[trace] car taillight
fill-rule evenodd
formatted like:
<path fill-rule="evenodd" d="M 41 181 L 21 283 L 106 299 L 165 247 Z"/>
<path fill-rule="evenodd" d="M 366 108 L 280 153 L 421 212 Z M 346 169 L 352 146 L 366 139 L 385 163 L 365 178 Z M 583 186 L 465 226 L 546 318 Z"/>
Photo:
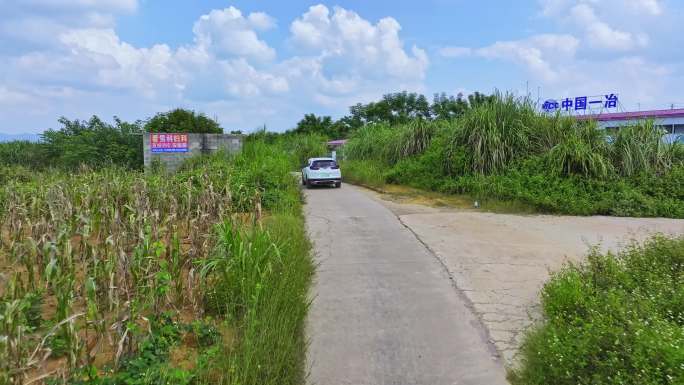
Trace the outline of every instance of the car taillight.
<path fill-rule="evenodd" d="M 331 169 L 337 169 L 341 168 L 337 165 L 333 166 L 332 165 Z"/>

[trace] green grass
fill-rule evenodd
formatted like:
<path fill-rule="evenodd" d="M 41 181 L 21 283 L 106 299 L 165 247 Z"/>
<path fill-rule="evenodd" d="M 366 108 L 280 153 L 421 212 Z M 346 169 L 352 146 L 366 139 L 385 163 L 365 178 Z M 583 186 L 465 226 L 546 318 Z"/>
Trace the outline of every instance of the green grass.
<path fill-rule="evenodd" d="M 542 290 L 543 321 L 528 332 L 522 347 L 520 366 L 508 375 L 513 385 L 635 384 L 684 384 L 684 238 L 668 239 L 658 237 L 641 246 L 636 245 L 616 255 L 593 252 L 584 264 L 568 266 L 555 274 Z"/>
<path fill-rule="evenodd" d="M 379 187 L 387 183 L 404 185 L 431 191 L 471 196 L 482 201 L 509 201 L 516 205 L 533 207 L 537 212 L 576 215 L 601 215 L 684 218 L 684 199 L 681 192 L 684 188 L 684 146 L 663 144 L 660 139 L 661 133 L 650 120 L 622 128 L 610 141 L 606 132 L 597 128 L 595 123 L 558 115 L 550 116 L 537 114 L 527 100 L 516 99 L 509 95 L 497 95 L 492 100 L 469 109 L 462 117 L 449 121 L 430 122 L 418 120 L 408 125 L 390 126 L 383 124 L 373 124 L 361 128 L 353 134 L 345 148 L 346 161 L 342 164 L 344 177 L 350 182 Z"/>

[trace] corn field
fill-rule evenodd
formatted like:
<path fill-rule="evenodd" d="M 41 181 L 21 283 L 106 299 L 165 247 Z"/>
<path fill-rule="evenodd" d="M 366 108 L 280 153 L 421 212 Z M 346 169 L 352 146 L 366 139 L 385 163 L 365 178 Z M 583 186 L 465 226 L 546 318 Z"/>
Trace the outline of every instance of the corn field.
<path fill-rule="evenodd" d="M 228 160 L 196 162 L 175 175 L 147 174 L 116 169 L 97 171 L 82 170 L 75 174 L 37 174 L 31 183 L 10 181 L 0 188 L 0 384 L 20 384 L 39 383 L 48 378 L 68 381 L 75 369 L 108 367 L 115 370 L 123 358 L 136 354 L 142 340 L 151 333 L 150 317 L 169 311 L 195 320 L 204 317 L 206 293 L 215 289 L 207 285 L 200 273 L 215 254 L 219 240 L 217 224 L 258 224 L 261 218 L 263 189 L 244 178 Z"/>

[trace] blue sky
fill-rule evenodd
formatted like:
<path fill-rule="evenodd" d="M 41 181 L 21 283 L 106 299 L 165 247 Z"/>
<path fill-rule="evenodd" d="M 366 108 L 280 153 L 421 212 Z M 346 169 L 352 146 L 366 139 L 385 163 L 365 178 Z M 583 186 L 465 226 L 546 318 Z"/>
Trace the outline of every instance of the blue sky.
<path fill-rule="evenodd" d="M 57 117 L 85 119 L 95 114 L 109 120 L 115 115 L 127 120 L 145 119 L 157 112 L 180 106 L 193 109 L 217 118 L 226 130 L 240 129 L 248 131 L 264 125 L 277 132 L 291 128 L 307 112 L 341 117 L 352 103 L 372 101 L 385 93 L 406 90 L 427 94 L 508 91 L 545 99 L 618 93 L 624 110 L 666 107 L 673 103 L 684 108 L 684 34 L 680 33 L 684 15 L 684 2 L 673 0 L 593 0 L 471 1 L 461 0 L 305 2 L 301 1 L 71 0 L 0 0 L 0 129 L 3 133 L 31 133 L 57 127 Z"/>

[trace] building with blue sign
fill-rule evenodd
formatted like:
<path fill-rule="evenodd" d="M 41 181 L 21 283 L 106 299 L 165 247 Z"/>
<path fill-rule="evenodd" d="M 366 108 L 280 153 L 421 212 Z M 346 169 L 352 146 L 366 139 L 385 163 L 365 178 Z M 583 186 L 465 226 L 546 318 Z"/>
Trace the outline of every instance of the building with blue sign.
<path fill-rule="evenodd" d="M 667 109 L 665 110 L 655 110 L 632 112 L 601 113 L 577 116 L 578 119 L 592 119 L 598 122 L 599 126 L 603 128 L 618 128 L 621 126 L 633 124 L 641 120 L 649 119 L 653 119 L 656 125 L 664 130 L 669 134 L 684 135 L 684 109 Z"/>

